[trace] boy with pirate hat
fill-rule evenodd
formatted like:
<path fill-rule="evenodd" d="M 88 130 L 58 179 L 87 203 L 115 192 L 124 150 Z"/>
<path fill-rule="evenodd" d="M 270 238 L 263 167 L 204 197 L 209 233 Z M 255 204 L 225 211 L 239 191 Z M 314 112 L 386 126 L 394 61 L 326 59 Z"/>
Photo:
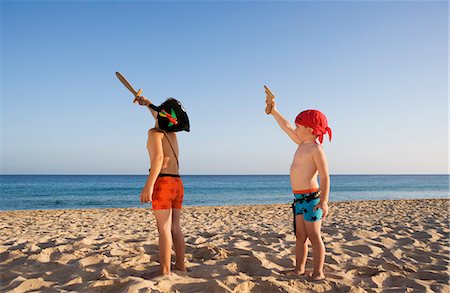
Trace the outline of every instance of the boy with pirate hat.
<path fill-rule="evenodd" d="M 314 271 L 308 276 L 315 280 L 321 280 L 325 278 L 323 270 L 325 255 L 325 247 L 321 235 L 321 224 L 328 212 L 328 199 L 330 182 L 327 161 L 322 145 L 324 135 L 328 134 L 331 142 L 332 133 L 324 114 L 317 110 L 306 110 L 297 115 L 295 122 L 295 127 L 278 112 L 272 93 L 266 87 L 266 113 L 273 116 L 281 128 L 298 146 L 290 170 L 290 178 L 294 199 L 292 206 L 294 217 L 294 229 L 296 236 L 296 258 L 295 269 L 287 274 L 294 275 L 305 275 L 305 271 L 308 249 L 307 238 L 311 241 L 313 252 Z M 320 187 L 318 181 L 318 175 L 320 179 Z"/>
<path fill-rule="evenodd" d="M 143 96 L 136 96 L 135 100 L 141 105 L 148 107 L 155 118 L 156 122 L 154 127 L 148 131 L 148 135 L 147 148 L 149 153 L 151 168 L 146 182 L 141 194 L 140 199 L 142 203 L 152 202 L 152 207 L 156 220 L 159 236 L 160 270 L 160 275 L 170 275 L 171 269 L 171 251 L 173 243 L 176 256 L 174 270 L 186 271 L 185 264 L 185 247 L 184 236 L 181 230 L 180 219 L 184 193 L 183 184 L 179 174 L 179 163 L 178 159 L 179 151 L 176 132 L 181 131 L 189 131 L 189 122 L 187 114 L 180 102 L 172 98 L 168 99 L 159 106 L 153 105 L 148 99 Z"/>

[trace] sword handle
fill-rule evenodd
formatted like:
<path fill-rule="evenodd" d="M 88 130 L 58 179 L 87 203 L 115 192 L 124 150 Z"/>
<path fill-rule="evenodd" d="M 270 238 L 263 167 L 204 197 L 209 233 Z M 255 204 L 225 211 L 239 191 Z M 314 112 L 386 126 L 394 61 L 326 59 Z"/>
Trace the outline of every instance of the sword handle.
<path fill-rule="evenodd" d="M 142 89 L 139 89 L 135 96 L 135 100 L 134 98 L 133 103 L 136 103 L 137 101 L 137 97 L 141 96 L 142 92 Z"/>

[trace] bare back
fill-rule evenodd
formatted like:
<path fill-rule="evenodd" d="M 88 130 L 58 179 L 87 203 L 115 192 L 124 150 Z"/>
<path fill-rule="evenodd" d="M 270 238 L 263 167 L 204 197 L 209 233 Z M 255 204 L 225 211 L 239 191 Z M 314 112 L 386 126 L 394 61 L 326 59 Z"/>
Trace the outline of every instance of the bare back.
<path fill-rule="evenodd" d="M 160 173 L 178 175 L 179 173 L 179 167 L 177 159 L 179 155 L 179 150 L 177 138 L 175 132 L 166 132 L 162 139 L 162 146 L 163 150 L 164 158 L 162 166 Z M 164 132 L 156 128 L 149 129 L 149 133 L 155 131 L 160 132 Z M 147 142 L 147 148 L 149 151 L 149 142 Z M 167 140 L 170 139 L 170 142 Z M 150 150 L 149 153 L 150 156 Z M 150 140 L 150 135 L 149 138 Z"/>
<path fill-rule="evenodd" d="M 318 172 L 316 164 L 313 157 L 313 151 L 318 147 L 322 147 L 314 143 L 307 143 L 303 144 L 299 144 L 299 145 L 294 155 L 294 158 L 290 170 L 290 174 L 291 186 L 293 190 L 305 190 L 314 189 L 319 187 L 318 180 Z"/>

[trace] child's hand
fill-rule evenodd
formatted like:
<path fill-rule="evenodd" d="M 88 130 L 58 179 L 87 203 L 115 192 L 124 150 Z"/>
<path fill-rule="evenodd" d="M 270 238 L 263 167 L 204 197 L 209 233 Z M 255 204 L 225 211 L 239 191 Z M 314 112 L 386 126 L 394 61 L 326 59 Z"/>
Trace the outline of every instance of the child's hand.
<path fill-rule="evenodd" d="M 321 209 L 322 209 L 322 219 L 323 221 L 326 217 L 328 213 L 328 204 L 329 203 L 320 201 L 314 208 L 313 210 L 315 211 L 320 208 Z"/>
<path fill-rule="evenodd" d="M 265 110 L 266 114 L 270 115 L 273 109 L 274 105 L 274 95 L 273 97 L 270 93 L 266 92 L 266 108 Z"/>
<path fill-rule="evenodd" d="M 134 99 L 139 103 L 139 105 L 143 106 L 141 105 L 147 106 L 151 104 L 151 102 L 144 96 L 138 96 Z"/>
<path fill-rule="evenodd" d="M 140 197 L 140 202 L 143 203 L 147 203 L 152 201 L 153 187 L 153 186 L 149 188 L 150 187 L 145 186 L 142 191 Z"/>
<path fill-rule="evenodd" d="M 271 114 L 275 111 L 276 111 L 276 103 L 273 99 L 272 104 L 271 111 L 270 115 Z"/>

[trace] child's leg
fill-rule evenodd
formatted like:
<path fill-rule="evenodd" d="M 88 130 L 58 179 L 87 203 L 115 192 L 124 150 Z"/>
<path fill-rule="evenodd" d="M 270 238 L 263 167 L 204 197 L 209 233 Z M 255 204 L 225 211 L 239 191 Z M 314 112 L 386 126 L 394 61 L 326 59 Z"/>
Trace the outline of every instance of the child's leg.
<path fill-rule="evenodd" d="M 298 215 L 295 217 L 296 225 L 296 259 L 295 272 L 298 274 L 305 274 L 305 267 L 307 259 L 308 250 L 307 237 L 307 233 L 304 220 L 303 215 Z"/>
<path fill-rule="evenodd" d="M 156 219 L 159 236 L 160 263 L 160 270 L 161 274 L 165 275 L 169 275 L 170 273 L 171 252 L 172 242 L 171 228 L 172 220 L 172 209 L 164 209 L 162 210 L 153 210 Z"/>
<path fill-rule="evenodd" d="M 176 257 L 175 269 L 179 270 L 186 271 L 185 264 L 185 245 L 184 236 L 182 232 L 180 223 L 181 209 L 172 209 L 172 224 L 171 229 L 174 246 Z"/>
<path fill-rule="evenodd" d="M 311 242 L 313 251 L 314 270 L 312 275 L 313 279 L 318 280 L 325 278 L 323 271 L 324 262 L 325 258 L 325 247 L 321 235 L 321 220 L 313 222 L 304 221 L 307 235 Z"/>

